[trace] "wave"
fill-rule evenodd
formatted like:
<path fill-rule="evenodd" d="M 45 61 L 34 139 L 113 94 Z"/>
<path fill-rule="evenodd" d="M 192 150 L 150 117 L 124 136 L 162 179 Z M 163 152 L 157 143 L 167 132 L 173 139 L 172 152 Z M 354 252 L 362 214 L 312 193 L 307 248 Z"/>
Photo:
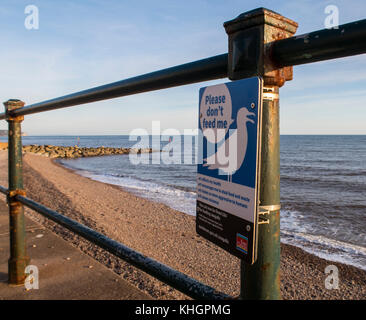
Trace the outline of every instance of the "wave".
<path fill-rule="evenodd" d="M 281 230 L 281 242 L 299 247 L 305 251 L 324 259 L 345 264 L 352 265 L 361 269 L 366 270 L 366 248 L 364 247 L 337 240 L 331 239 L 324 236 L 307 234 L 300 232 L 290 232 L 285 230 Z"/>
<path fill-rule="evenodd" d="M 303 222 L 304 215 L 297 211 L 285 210 L 281 210 L 281 242 L 298 247 L 311 254 L 327 260 L 355 266 L 366 271 L 366 247 L 350 243 L 345 241 L 334 239 L 321 235 L 312 234 L 312 226 Z"/>
<path fill-rule="evenodd" d="M 106 174 L 101 175 L 84 170 L 79 172 L 79 174 L 98 181 L 119 186 L 139 196 L 158 202 L 163 203 L 174 209 L 190 215 L 195 215 L 196 207 L 196 193 L 183 188 L 178 188 L 149 181 L 141 180 L 129 176 L 105 175 Z"/>
<path fill-rule="evenodd" d="M 328 260 L 351 265 L 366 270 L 366 248 L 338 240 L 333 239 L 320 235 L 315 235 L 311 234 L 312 229 L 310 224 L 305 224 L 302 219 L 304 216 L 299 212 L 287 210 L 281 210 L 281 242 L 299 247 L 309 253 Z M 136 178 L 122 174 L 100 174 L 86 170 L 76 170 L 76 173 L 101 182 L 119 186 L 130 192 L 156 202 L 163 203 L 174 209 L 190 215 L 195 215 L 196 209 L 196 192 L 187 188 L 174 186 Z"/>
<path fill-rule="evenodd" d="M 330 178 L 329 176 L 325 177 L 319 176 L 292 176 L 281 174 L 281 183 L 285 183 L 288 185 L 292 186 L 295 184 L 301 183 L 301 185 L 310 188 L 316 188 L 318 191 L 326 189 L 327 190 L 331 189 L 337 191 L 345 191 L 352 192 L 356 194 L 360 192 L 366 191 L 366 182 L 364 177 L 355 175 L 347 177 L 354 177 L 354 179 L 350 179 L 346 180 L 346 177 L 334 177 Z"/>

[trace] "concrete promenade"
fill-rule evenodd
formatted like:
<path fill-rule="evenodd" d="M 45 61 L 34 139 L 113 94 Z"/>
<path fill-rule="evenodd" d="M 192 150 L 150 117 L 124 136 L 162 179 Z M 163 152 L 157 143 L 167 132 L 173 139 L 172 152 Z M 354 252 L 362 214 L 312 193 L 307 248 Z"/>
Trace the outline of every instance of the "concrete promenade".
<path fill-rule="evenodd" d="M 12 287 L 7 284 L 7 262 L 9 258 L 9 228 L 8 209 L 4 201 L 0 199 L 0 300 L 19 300 L 52 299 L 69 300 L 73 299 L 81 300 L 98 299 L 131 300 L 151 299 L 150 297 L 127 282 L 122 278 L 104 266 L 40 225 L 26 218 L 27 251 L 31 259 L 30 264 L 37 266 L 39 273 L 39 290 L 26 290 L 24 286 Z"/>

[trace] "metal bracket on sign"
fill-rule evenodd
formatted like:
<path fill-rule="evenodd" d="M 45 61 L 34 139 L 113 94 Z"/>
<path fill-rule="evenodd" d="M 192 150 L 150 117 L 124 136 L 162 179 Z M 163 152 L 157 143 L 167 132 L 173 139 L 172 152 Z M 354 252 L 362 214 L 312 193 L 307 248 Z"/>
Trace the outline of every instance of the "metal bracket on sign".
<path fill-rule="evenodd" d="M 274 87 L 264 87 L 263 90 L 263 99 L 266 100 L 274 101 L 275 100 L 279 100 L 279 94 L 275 92 L 275 91 Z"/>
<path fill-rule="evenodd" d="M 258 224 L 269 224 L 269 218 L 265 216 L 268 215 L 272 212 L 280 210 L 281 206 L 279 205 L 269 205 L 265 206 L 259 206 L 258 217 Z"/>

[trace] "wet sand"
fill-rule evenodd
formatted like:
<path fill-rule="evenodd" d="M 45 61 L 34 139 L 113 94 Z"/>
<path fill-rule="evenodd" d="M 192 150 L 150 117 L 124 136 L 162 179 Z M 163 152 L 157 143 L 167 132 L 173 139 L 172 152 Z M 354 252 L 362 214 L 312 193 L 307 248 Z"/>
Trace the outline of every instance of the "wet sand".
<path fill-rule="evenodd" d="M 24 184 L 28 197 L 88 226 L 146 255 L 232 296 L 239 295 L 240 264 L 239 260 L 196 234 L 195 229 L 195 218 L 172 209 L 163 204 L 153 202 L 136 196 L 118 187 L 106 184 L 80 176 L 45 157 L 26 153 L 24 157 Z M 351 266 L 330 262 L 307 253 L 298 248 L 282 244 L 281 261 L 281 291 L 283 299 L 366 299 L 366 272 Z M 40 222 L 84 252 L 111 268 L 122 277 L 153 297 L 160 299 L 185 299 L 184 295 L 109 254 L 77 236 L 43 218 L 38 214 L 26 208 L 26 214 L 36 221 Z M 327 265 L 336 265 L 339 269 L 339 289 L 327 290 L 324 283 L 326 276 L 324 270 Z M 0 151 L 0 184 L 7 187 L 7 151 Z"/>

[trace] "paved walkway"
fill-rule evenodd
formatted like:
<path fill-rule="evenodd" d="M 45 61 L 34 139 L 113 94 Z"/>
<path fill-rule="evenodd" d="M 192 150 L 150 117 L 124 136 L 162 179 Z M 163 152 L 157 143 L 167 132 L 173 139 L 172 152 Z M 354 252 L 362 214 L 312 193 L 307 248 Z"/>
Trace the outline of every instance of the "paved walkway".
<path fill-rule="evenodd" d="M 38 267 L 39 273 L 39 290 L 34 289 L 27 291 L 24 286 L 12 287 L 7 284 L 7 263 L 9 256 L 9 240 L 8 209 L 4 201 L 0 199 L 0 299 L 25 299 L 29 300 L 38 299 L 83 299 L 111 299 L 132 300 L 151 299 L 149 296 L 140 291 L 103 265 L 96 261 L 40 225 L 26 218 L 27 249 L 28 255 L 32 258 L 30 264 Z"/>

